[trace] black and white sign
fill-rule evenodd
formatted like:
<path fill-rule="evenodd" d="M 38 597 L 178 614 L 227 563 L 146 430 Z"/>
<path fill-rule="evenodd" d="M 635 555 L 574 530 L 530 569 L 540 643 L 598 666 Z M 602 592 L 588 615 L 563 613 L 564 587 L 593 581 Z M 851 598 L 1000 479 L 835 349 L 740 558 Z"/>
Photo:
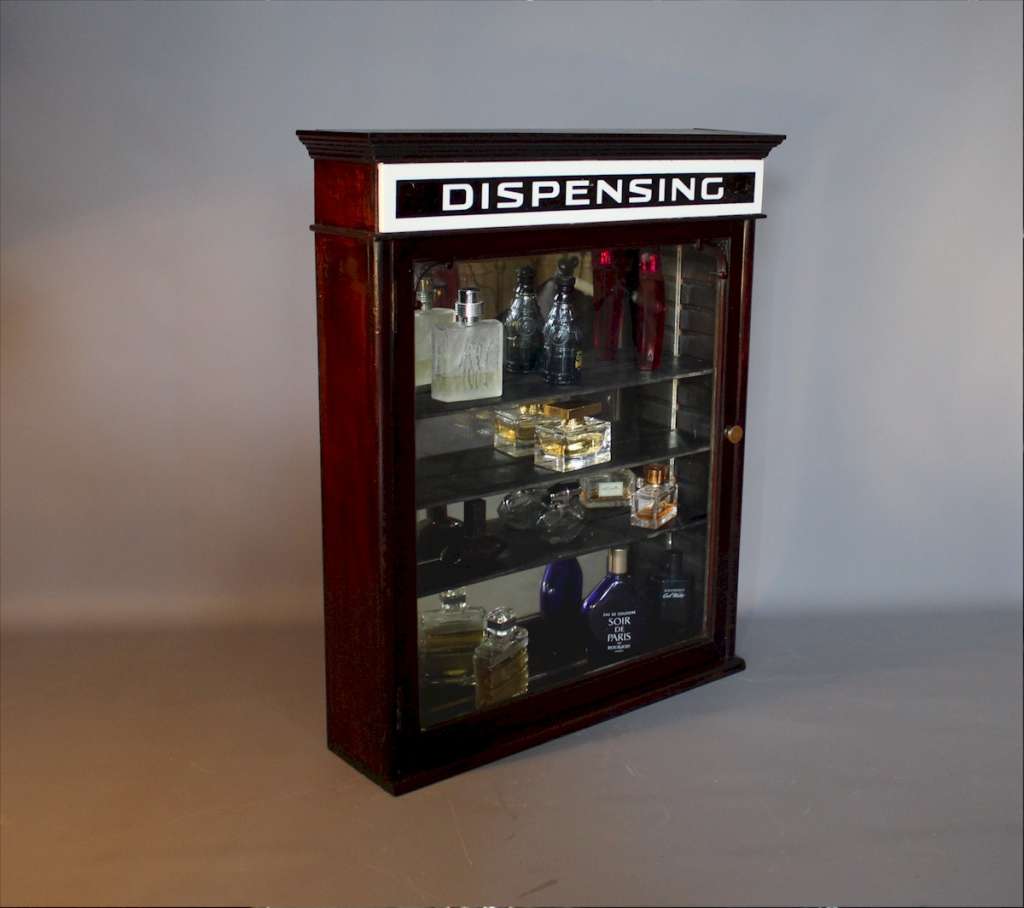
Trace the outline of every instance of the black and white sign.
<path fill-rule="evenodd" d="M 384 233 L 685 218 L 761 214 L 763 160 L 691 160 L 687 161 L 597 161 L 394 164 L 378 164 L 378 230 Z"/>

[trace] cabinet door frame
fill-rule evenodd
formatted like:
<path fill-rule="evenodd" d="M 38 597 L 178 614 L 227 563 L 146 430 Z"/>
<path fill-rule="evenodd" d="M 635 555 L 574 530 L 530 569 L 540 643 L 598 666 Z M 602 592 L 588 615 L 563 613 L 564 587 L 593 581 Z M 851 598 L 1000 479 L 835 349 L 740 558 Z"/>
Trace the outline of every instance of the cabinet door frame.
<path fill-rule="evenodd" d="M 743 444 L 730 444 L 722 438 L 725 427 L 744 424 L 746 397 L 754 218 L 729 218 L 558 228 L 470 231 L 394 236 L 374 241 L 374 266 L 379 300 L 391 329 L 384 344 L 388 368 L 382 377 L 384 434 L 391 444 L 391 463 L 382 467 L 383 552 L 391 572 L 392 601 L 381 603 L 390 610 L 392 657 L 397 670 L 392 787 L 396 792 L 413 788 L 637 707 L 744 667 L 734 655 L 743 458 Z M 415 537 L 415 419 L 413 363 L 414 262 L 538 254 L 606 246 L 653 246 L 728 239 L 727 281 L 717 334 L 707 553 L 708 570 L 706 596 L 713 611 L 713 638 L 705 643 L 666 649 L 497 708 L 421 730 L 419 717 Z"/>

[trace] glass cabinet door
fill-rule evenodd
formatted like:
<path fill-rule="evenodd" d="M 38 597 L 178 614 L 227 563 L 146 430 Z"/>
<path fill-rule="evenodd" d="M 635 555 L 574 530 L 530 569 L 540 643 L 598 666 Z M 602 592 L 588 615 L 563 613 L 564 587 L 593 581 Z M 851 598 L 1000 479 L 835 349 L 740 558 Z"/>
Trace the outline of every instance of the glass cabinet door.
<path fill-rule="evenodd" d="M 537 693 L 655 652 L 708 641 L 714 630 L 707 586 L 716 361 L 727 282 L 728 239 L 659 246 L 580 249 L 506 258 L 414 262 L 412 278 L 415 296 L 416 538 L 420 726 L 424 729 Z"/>

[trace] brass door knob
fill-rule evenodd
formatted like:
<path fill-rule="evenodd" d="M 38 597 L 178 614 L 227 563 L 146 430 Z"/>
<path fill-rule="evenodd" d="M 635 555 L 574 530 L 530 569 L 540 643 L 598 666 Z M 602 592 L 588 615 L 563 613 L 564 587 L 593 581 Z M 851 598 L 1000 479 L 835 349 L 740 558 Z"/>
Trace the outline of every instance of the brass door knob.
<path fill-rule="evenodd" d="M 744 436 L 744 431 L 741 425 L 733 425 L 725 430 L 725 438 L 731 443 L 735 445 L 740 443 Z"/>

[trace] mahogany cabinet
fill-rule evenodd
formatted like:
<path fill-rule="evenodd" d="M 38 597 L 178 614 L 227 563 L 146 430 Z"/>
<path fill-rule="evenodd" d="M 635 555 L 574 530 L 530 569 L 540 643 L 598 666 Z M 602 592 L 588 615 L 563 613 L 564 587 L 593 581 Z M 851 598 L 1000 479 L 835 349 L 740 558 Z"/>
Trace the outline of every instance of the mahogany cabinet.
<path fill-rule="evenodd" d="M 314 163 L 314 221 L 319 369 L 328 746 L 393 794 L 410 790 L 744 668 L 734 651 L 754 225 L 762 215 L 763 160 L 785 136 L 687 129 L 669 132 L 298 132 Z"/>

